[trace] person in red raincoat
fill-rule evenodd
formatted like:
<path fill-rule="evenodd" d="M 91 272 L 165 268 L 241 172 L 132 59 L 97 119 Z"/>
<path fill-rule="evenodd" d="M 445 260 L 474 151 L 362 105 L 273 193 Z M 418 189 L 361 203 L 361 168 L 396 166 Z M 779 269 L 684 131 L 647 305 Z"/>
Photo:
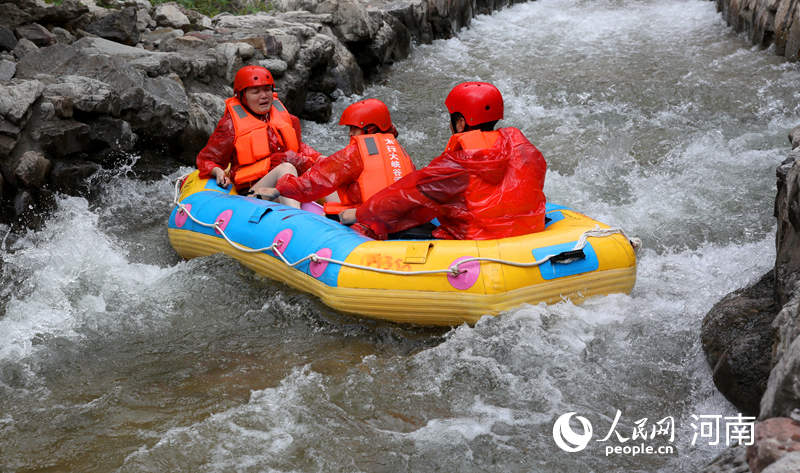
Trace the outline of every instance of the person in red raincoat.
<path fill-rule="evenodd" d="M 494 130 L 496 122 L 503 118 L 503 99 L 497 87 L 485 82 L 467 82 L 455 86 L 444 101 L 451 117 L 452 135 L 444 152 L 426 167 L 412 173 L 373 196 L 358 208 L 355 215 L 357 223 L 352 227 L 364 235 L 383 240 L 389 234 L 413 227 L 437 218 L 441 225 L 432 233 L 435 238 L 481 240 L 503 238 L 541 231 L 545 224 L 545 197 L 543 191 L 546 163 L 541 153 L 517 128 L 509 127 Z"/>
<path fill-rule="evenodd" d="M 234 80 L 234 96 L 226 100 L 226 110 L 206 145 L 197 155 L 196 161 L 201 179 L 214 177 L 219 185 L 225 187 L 233 183 L 238 192 L 248 192 L 260 196 L 262 190 L 273 187 L 281 175 L 302 173 L 313 164 L 321 154 L 301 141 L 301 129 L 299 119 L 286 111 L 274 92 L 275 83 L 270 72 L 264 67 L 252 65 L 242 67 L 237 73 Z M 299 207 L 299 203 L 288 199 L 281 199 L 284 204 Z"/>
<path fill-rule="evenodd" d="M 339 213 L 347 209 L 354 209 L 374 194 L 413 171 L 415 167 L 405 151 L 396 140 L 398 134 L 392 122 L 388 107 L 380 100 L 372 98 L 351 104 L 342 113 L 339 124 L 349 127 L 350 140 L 347 147 L 319 160 L 301 176 L 285 175 L 278 180 L 276 188 L 280 195 L 303 203 L 319 200 L 337 191 L 338 198 L 329 198 L 324 207 L 325 214 L 337 219 Z"/>

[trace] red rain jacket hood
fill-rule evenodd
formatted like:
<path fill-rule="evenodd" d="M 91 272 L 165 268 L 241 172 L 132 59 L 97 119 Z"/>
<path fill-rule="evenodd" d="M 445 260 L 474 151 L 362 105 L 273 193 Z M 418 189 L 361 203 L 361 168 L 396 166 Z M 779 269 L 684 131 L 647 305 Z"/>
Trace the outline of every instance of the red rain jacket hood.
<path fill-rule="evenodd" d="M 442 225 L 433 233 L 436 238 L 482 240 L 510 237 L 544 230 L 545 197 L 542 190 L 546 171 L 546 163 L 541 153 L 518 129 L 510 127 L 498 130 L 500 136 L 491 148 L 479 149 L 446 151 L 425 167 L 407 176 L 365 202 L 357 212 L 358 221 L 369 228 L 379 238 L 385 238 L 387 234 L 413 227 L 437 217 Z"/>

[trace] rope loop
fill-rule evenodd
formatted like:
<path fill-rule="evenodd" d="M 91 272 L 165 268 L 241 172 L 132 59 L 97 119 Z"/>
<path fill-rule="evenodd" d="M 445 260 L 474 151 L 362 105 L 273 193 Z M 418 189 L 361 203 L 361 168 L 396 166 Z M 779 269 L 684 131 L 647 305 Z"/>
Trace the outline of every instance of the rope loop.
<path fill-rule="evenodd" d="M 285 264 L 290 267 L 295 267 L 307 260 L 317 263 L 324 261 L 346 267 L 385 274 L 409 276 L 420 275 L 447 274 L 457 277 L 469 271 L 460 269 L 461 264 L 477 261 L 489 262 L 525 268 L 538 266 L 547 262 L 556 255 L 549 255 L 539 260 L 531 262 L 518 262 L 486 257 L 474 257 L 462 260 L 445 269 L 439 269 L 416 271 L 403 271 L 378 268 L 350 263 L 322 256 L 312 253 L 292 263 L 287 260 L 279 248 L 284 243 L 280 238 L 267 247 L 257 249 L 244 247 L 231 240 L 221 225 L 225 223 L 223 219 L 210 223 L 199 221 L 179 200 L 181 183 L 189 176 L 185 175 L 176 180 L 173 204 L 179 208 L 178 212 L 184 213 L 194 222 L 200 226 L 213 229 L 225 239 L 229 245 L 237 250 L 248 253 L 259 253 L 271 250 Z M 588 237 L 607 237 L 617 233 L 623 235 L 630 243 L 637 253 L 643 244 L 639 238 L 629 238 L 621 228 L 613 228 L 601 229 L 597 224 L 593 229 L 585 231 L 576 243 L 573 250 L 582 250 L 588 243 Z"/>

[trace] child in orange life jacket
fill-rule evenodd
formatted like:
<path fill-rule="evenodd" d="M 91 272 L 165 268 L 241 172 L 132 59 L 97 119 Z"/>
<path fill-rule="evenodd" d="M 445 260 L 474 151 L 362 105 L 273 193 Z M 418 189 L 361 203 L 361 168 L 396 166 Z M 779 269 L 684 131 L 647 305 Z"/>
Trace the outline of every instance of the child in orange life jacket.
<path fill-rule="evenodd" d="M 384 239 L 390 234 L 439 218 L 440 226 L 432 233 L 435 238 L 480 240 L 510 237 L 544 230 L 545 197 L 542 190 L 547 166 L 542 155 L 517 128 L 510 127 L 494 130 L 496 122 L 503 118 L 504 106 L 502 96 L 494 85 L 482 82 L 468 82 L 454 86 L 444 102 L 450 114 L 452 135 L 444 152 L 426 167 L 412 173 L 373 196 L 358 208 L 355 230 L 377 239 Z"/>
<path fill-rule="evenodd" d="M 274 92 L 274 81 L 270 72 L 264 67 L 251 65 L 242 67 L 237 73 L 234 80 L 234 96 L 226 100 L 226 110 L 206 145 L 197 156 L 197 164 L 201 178 L 215 178 L 218 185 L 225 187 L 233 183 L 239 192 L 248 192 L 260 196 L 261 191 L 273 187 L 281 175 L 301 173 L 310 167 L 321 154 L 301 141 L 300 120 L 286 111 Z M 282 204 L 299 207 L 299 203 L 290 199 L 281 199 Z M 230 172 L 225 172 L 230 164 Z"/>
<path fill-rule="evenodd" d="M 379 99 L 366 99 L 348 106 L 342 113 L 339 124 L 349 127 L 350 142 L 347 147 L 318 161 L 307 171 L 300 176 L 286 175 L 277 180 L 276 191 L 279 195 L 303 202 L 311 202 L 327 196 L 336 190 L 339 202 L 328 200 L 324 206 L 324 212 L 335 219 L 340 213 L 353 212 L 364 201 L 376 193 L 414 170 L 414 166 L 407 154 L 396 140 L 397 132 L 392 123 L 388 107 Z M 265 191 L 266 195 L 275 195 Z"/>

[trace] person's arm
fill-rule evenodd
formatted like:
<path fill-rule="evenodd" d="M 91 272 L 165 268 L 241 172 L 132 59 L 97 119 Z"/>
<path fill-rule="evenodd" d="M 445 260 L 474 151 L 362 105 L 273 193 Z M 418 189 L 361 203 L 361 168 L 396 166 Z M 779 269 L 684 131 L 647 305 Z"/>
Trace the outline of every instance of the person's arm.
<path fill-rule="evenodd" d="M 199 177 L 205 179 L 214 177 L 219 185 L 227 186 L 231 181 L 225 173 L 225 169 L 230 165 L 234 150 L 234 142 L 235 134 L 232 119 L 226 111 L 209 139 L 206 145 L 198 154 L 196 158 L 196 164 L 199 171 Z"/>
<path fill-rule="evenodd" d="M 278 182 L 276 187 L 282 196 L 303 202 L 309 202 L 325 197 L 341 187 L 358 179 L 363 169 L 363 164 L 360 159 L 355 144 L 349 146 L 327 157 L 324 157 L 315 163 L 306 171 L 299 176 L 285 175 Z"/>
<path fill-rule="evenodd" d="M 373 235 L 380 239 L 385 239 L 389 234 L 422 224 L 444 213 L 444 206 L 463 201 L 463 194 L 469 182 L 468 172 L 454 162 L 440 157 L 427 166 L 406 176 L 373 196 L 359 207 L 356 214 L 358 224 L 367 227 Z M 358 231 L 360 226 L 354 226 Z"/>

